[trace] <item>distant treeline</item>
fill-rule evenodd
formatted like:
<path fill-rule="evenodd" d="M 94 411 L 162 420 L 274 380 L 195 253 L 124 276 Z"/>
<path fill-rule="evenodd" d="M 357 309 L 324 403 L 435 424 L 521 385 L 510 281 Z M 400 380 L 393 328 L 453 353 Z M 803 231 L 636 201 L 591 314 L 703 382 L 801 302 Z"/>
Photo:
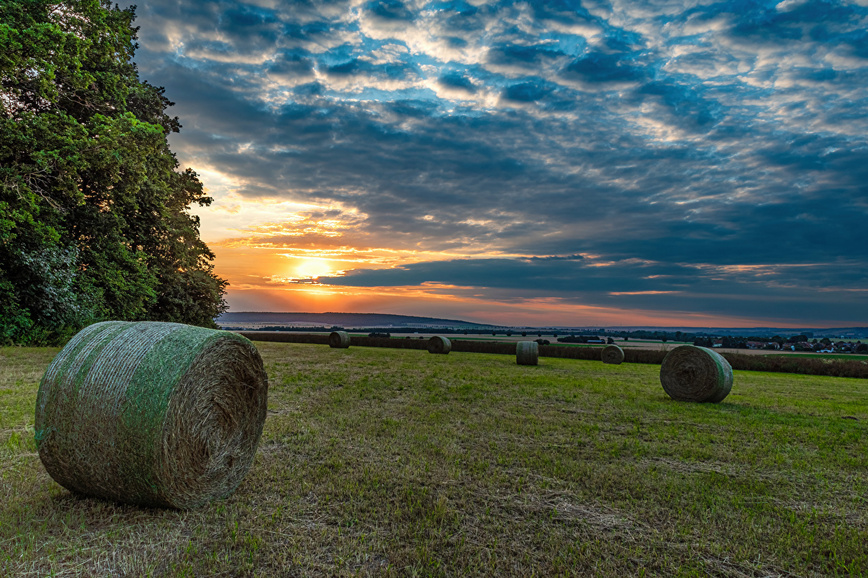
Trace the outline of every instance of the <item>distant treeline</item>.
<path fill-rule="evenodd" d="M 556 338 L 563 336 L 567 342 L 585 342 L 568 340 L 581 338 L 592 339 L 599 336 L 632 338 L 637 339 L 691 341 L 699 334 L 677 332 L 645 331 L 620 331 L 612 332 L 604 329 L 592 330 L 596 335 L 578 335 L 575 330 L 556 328 L 536 328 L 480 327 L 476 328 L 458 327 L 435 327 L 425 326 L 348 328 L 344 326 L 313 326 L 301 327 L 281 325 L 268 325 L 255 329 L 255 331 L 308 332 L 327 332 L 341 330 L 385 334 L 397 334 L 434 333 L 446 335 L 470 335 L 539 337 L 548 336 Z M 250 331 L 251 329 L 238 325 L 224 324 L 223 329 L 235 331 Z"/>
<path fill-rule="evenodd" d="M 523 328 L 442 328 L 420 327 L 356 328 L 346 329 L 342 326 L 295 327 L 275 325 L 261 327 L 255 331 L 300 332 L 320 333 L 341 330 L 367 332 L 369 337 L 401 337 L 408 335 L 436 333 L 446 335 L 474 335 L 539 338 L 551 336 L 561 343 L 592 344 L 614 343 L 614 338 L 620 338 L 626 341 L 633 340 L 659 341 L 663 343 L 691 343 L 698 346 L 728 349 L 764 349 L 769 350 L 790 349 L 790 345 L 795 345 L 794 349 L 801 351 L 813 351 L 818 349 L 799 346 L 810 341 L 814 343 L 832 343 L 828 338 L 812 339 L 813 333 L 803 333 L 784 337 L 780 335 L 764 336 L 736 336 L 726 335 L 720 336 L 704 332 L 660 331 L 641 330 L 625 331 L 612 331 L 602 328 L 579 334 L 561 329 Z M 857 342 L 852 348 L 841 353 L 868 353 L 868 345 Z M 224 329 L 235 331 L 251 331 L 243 327 L 223 326 Z"/>
<path fill-rule="evenodd" d="M 599 344 L 606 343 L 612 344 L 614 341 L 612 337 L 605 338 L 594 335 L 569 335 L 569 336 L 558 338 L 557 341 L 561 343 Z"/>
<path fill-rule="evenodd" d="M 868 379 L 868 362 L 856 359 L 850 360 L 829 359 L 782 355 L 778 356 L 753 355 L 721 352 L 735 370 L 759 371 Z M 254 341 L 281 342 L 328 345 L 328 336 L 285 332 L 243 331 L 240 334 Z M 452 352 L 461 352 L 515 355 L 517 345 L 513 342 L 482 341 L 457 339 L 452 341 Z M 427 339 L 393 338 L 375 338 L 360 336 L 350 336 L 351 346 L 380 347 L 425 350 L 427 346 Z M 539 353 L 541 357 L 593 360 L 600 360 L 601 348 L 585 348 L 554 345 L 539 345 Z M 654 349 L 629 349 L 624 349 L 625 363 L 661 364 L 668 351 Z"/>
<path fill-rule="evenodd" d="M 429 334 L 434 333 L 446 335 L 479 335 L 502 336 L 535 336 L 552 335 L 556 337 L 565 333 L 557 330 L 517 329 L 500 328 L 496 329 L 488 328 L 456 328 L 428 327 L 346 328 L 342 326 L 333 326 L 329 327 L 321 326 L 300 327 L 279 325 L 258 327 L 255 331 L 306 332 L 350 331 L 383 334 L 409 334 L 424 333 Z M 226 324 L 221 327 L 226 330 L 237 331 L 252 331 L 248 328 Z"/>
<path fill-rule="evenodd" d="M 747 342 L 776 342 L 781 345 L 805 341 L 813 336 L 804 334 L 785 337 L 779 335 L 769 336 L 719 336 L 715 334 L 703 332 L 661 331 L 640 330 L 626 331 L 613 331 L 602 328 L 578 333 L 574 330 L 547 328 L 471 328 L 413 327 L 386 327 L 346 328 L 342 326 L 330 326 L 298 327 L 279 325 L 270 325 L 255 329 L 258 331 L 315 332 L 327 332 L 341 330 L 364 332 L 371 334 L 389 335 L 396 334 L 436 333 L 446 335 L 470 335 L 539 337 L 550 336 L 563 343 L 593 343 L 597 340 L 611 343 L 612 338 L 647 340 L 666 342 L 679 342 L 711 347 L 715 339 L 722 339 L 724 348 L 748 348 Z M 250 331 L 250 329 L 239 326 L 223 325 L 224 329 L 235 331 Z"/>

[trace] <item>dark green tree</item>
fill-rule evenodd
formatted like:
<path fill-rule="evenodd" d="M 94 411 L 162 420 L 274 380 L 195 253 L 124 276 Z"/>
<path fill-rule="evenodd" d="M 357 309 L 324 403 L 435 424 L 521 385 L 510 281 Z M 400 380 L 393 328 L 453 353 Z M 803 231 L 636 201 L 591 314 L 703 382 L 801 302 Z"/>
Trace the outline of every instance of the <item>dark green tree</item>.
<path fill-rule="evenodd" d="M 159 320 L 214 326 L 214 318 L 225 310 L 225 281 L 213 275 L 213 254 L 199 237 L 199 219 L 187 213 L 192 204 L 207 205 L 211 202 L 193 170 L 179 171 L 177 159 L 168 147 L 167 135 L 180 129 L 179 121 L 165 112 L 171 104 L 160 89 L 140 80 L 132 58 L 137 47 L 133 8 L 122 10 L 103 0 L 51 2 L 44 0 L 1 0 L 0 5 L 0 342 L 41 343 L 57 342 L 90 322 L 104 319 Z"/>

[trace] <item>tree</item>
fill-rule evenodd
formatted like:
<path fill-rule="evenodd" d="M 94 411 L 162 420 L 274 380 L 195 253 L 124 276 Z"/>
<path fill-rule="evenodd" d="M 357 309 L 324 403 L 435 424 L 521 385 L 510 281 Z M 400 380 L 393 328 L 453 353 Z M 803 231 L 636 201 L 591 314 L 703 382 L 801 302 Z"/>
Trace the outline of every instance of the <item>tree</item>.
<path fill-rule="evenodd" d="M 213 275 L 213 254 L 199 238 L 199 220 L 187 212 L 193 204 L 210 205 L 195 171 L 178 172 L 178 161 L 167 145 L 167 135 L 180 129 L 178 119 L 166 115 L 171 103 L 160 89 L 140 80 L 132 60 L 135 48 L 134 8 L 122 10 L 103 0 L 77 0 L 61 3 L 38 0 L 6 0 L 0 4 L 0 342 L 41 343 L 59 341 L 90 322 L 107 319 L 175 321 L 214 327 L 214 318 L 227 308 L 223 298 L 227 282 Z"/>

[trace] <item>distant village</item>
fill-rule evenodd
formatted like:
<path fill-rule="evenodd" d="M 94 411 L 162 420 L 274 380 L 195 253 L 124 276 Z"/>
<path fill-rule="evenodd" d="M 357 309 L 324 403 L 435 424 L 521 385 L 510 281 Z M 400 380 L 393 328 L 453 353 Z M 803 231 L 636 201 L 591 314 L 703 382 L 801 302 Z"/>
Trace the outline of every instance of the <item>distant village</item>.
<path fill-rule="evenodd" d="M 845 341 L 833 341 L 829 338 L 811 339 L 804 335 L 797 335 L 785 339 L 777 336 L 769 339 L 758 340 L 754 338 L 749 340 L 744 338 L 730 337 L 717 338 L 699 337 L 694 340 L 694 345 L 706 347 L 779 351 L 791 351 L 821 353 L 856 353 L 863 354 L 868 353 L 868 343 Z"/>
<path fill-rule="evenodd" d="M 729 336 L 719 337 L 678 332 L 674 333 L 660 332 L 630 332 L 641 334 L 632 336 L 633 338 L 658 340 L 664 343 L 669 341 L 678 342 L 691 342 L 697 346 L 714 348 L 823 353 L 845 353 L 868 354 L 868 343 L 864 343 L 860 340 L 833 340 L 827 337 L 813 338 L 804 334 L 783 337 L 776 335 L 772 337 L 751 337 Z M 566 343 L 611 343 L 613 339 L 590 335 L 571 335 L 557 340 Z M 626 342 L 630 340 L 630 335 L 620 335 Z"/>

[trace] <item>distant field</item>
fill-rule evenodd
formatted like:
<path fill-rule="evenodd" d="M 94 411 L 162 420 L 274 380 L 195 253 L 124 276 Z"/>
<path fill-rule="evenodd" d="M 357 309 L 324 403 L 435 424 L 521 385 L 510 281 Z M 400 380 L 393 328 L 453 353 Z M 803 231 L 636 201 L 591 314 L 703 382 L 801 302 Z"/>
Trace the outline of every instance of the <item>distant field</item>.
<path fill-rule="evenodd" d="M 189 512 L 137 508 L 73 496 L 50 479 L 38 459 L 31 433 L 37 383 L 56 349 L 0 348 L 0 575 L 33 576 L 854 576 L 868 574 L 868 384 L 866 380 L 736 371 L 733 392 L 722 404 L 702 405 L 671 402 L 658 383 L 659 366 L 544 358 L 539 366 L 517 366 L 511 356 L 460 353 L 438 356 L 419 350 L 353 347 L 336 351 L 322 345 L 258 343 L 270 376 L 269 415 L 254 467 L 233 497 Z"/>
<path fill-rule="evenodd" d="M 527 340 L 547 339 L 554 345 L 604 348 L 605 344 L 593 344 L 559 343 L 555 337 L 544 334 L 541 338 L 535 333 L 526 336 L 498 334 L 494 336 L 487 334 L 468 335 L 458 334 L 444 334 L 454 340 L 512 342 Z M 748 355 L 775 356 L 796 356 L 835 359 L 868 359 L 868 355 L 848 354 L 828 354 L 782 351 L 723 348 L 715 348 L 715 350 L 724 353 L 736 353 Z M 680 345 L 689 344 L 693 342 L 632 339 L 614 338 L 615 344 L 625 349 L 661 350 L 667 351 Z M 391 339 L 427 339 L 434 335 L 443 335 L 442 333 L 433 332 L 429 333 L 414 333 L 410 334 L 398 333 L 391 334 Z M 297 332 L 289 331 L 285 333 L 299 333 L 307 335 L 326 335 L 330 332 Z M 359 331 L 349 331 L 350 336 L 367 336 L 369 332 Z M 565 337 L 564 333 L 558 336 Z"/>

